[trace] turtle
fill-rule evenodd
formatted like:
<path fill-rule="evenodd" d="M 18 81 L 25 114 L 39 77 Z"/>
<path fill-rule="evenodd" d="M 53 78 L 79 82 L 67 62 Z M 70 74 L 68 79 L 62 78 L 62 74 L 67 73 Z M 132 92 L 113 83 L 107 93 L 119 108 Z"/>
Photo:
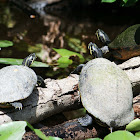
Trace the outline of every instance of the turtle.
<path fill-rule="evenodd" d="M 12 65 L 4 67 L 1 69 L 0 70 L 0 91 L 0 107 L 2 108 L 15 107 L 15 109 L 18 108 L 19 110 L 22 109 L 22 104 L 20 101 L 28 97 L 32 92 L 34 88 L 37 84 L 42 87 L 45 87 L 45 84 L 43 78 L 40 76 L 36 75 L 36 73 L 30 68 L 29 67 L 33 62 L 36 58 L 36 54 L 34 53 L 32 53 L 23 60 L 22 65 Z"/>
<path fill-rule="evenodd" d="M 79 78 L 79 82 L 78 86 L 79 88 L 79 92 L 83 106 L 86 109 L 87 113 L 84 117 L 79 118 L 78 121 L 84 127 L 92 124 L 93 120 L 94 117 L 100 125 L 107 126 L 111 129 L 111 133 L 114 128 L 116 128 L 123 127 L 134 119 L 134 111 L 132 105 L 133 96 L 131 83 L 128 77 L 125 72 L 121 69 L 113 62 L 105 58 L 101 57 L 101 54 L 96 47 L 97 46 L 91 46 L 96 50 L 91 52 L 95 54 L 95 55 L 99 54 L 100 57 L 97 57 L 84 64 L 78 66 L 78 70 L 81 70 Z M 73 73 L 77 72 L 77 70 L 73 72 Z M 90 45 L 89 48 L 90 50 Z"/>
<path fill-rule="evenodd" d="M 110 52 L 110 50 L 112 55 L 115 59 L 122 60 L 126 60 L 131 58 L 135 56 L 139 56 L 140 54 L 140 24 L 136 24 L 136 25 L 131 26 L 124 31 L 120 34 L 119 34 L 112 42 L 108 36 L 103 30 L 99 29 L 96 32 L 97 37 L 100 41 L 104 43 L 106 50 L 106 52 Z M 101 51 L 103 48 L 105 47 L 101 48 Z"/>

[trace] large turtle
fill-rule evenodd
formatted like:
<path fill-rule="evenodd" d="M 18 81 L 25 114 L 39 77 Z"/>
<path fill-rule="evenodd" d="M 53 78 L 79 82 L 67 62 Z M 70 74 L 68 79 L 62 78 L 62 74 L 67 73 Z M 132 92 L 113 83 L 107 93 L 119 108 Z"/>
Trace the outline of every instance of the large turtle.
<path fill-rule="evenodd" d="M 87 111 L 88 112 L 86 116 L 82 118 L 79 118 L 78 120 L 82 126 L 86 126 L 91 124 L 92 122 L 92 116 L 94 116 L 99 123 L 99 121 L 108 126 L 112 129 L 113 128 L 117 128 L 123 126 L 127 124 L 134 119 L 134 113 L 132 105 L 133 94 L 132 91 L 132 87 L 129 79 L 125 72 L 118 67 L 115 63 L 108 60 L 104 58 L 97 58 L 90 61 L 84 65 L 79 65 L 78 70 L 82 69 L 79 78 L 79 90 L 81 98 L 82 103 L 84 107 Z M 95 49 L 91 52 L 98 56 L 97 54 L 101 55 L 97 48 L 95 46 L 91 46 Z"/>
<path fill-rule="evenodd" d="M 19 101 L 24 99 L 28 97 L 32 92 L 38 81 L 39 83 L 39 85 L 43 87 L 46 85 L 41 77 L 36 75 L 34 71 L 30 68 L 29 67 L 33 62 L 36 58 L 36 56 L 34 52 L 33 54 L 31 54 L 23 60 L 22 65 L 15 65 L 7 66 L 1 69 L 0 72 L 0 107 L 5 108 L 12 106 L 19 109 L 22 109 L 22 103 L 20 102 Z"/>
<path fill-rule="evenodd" d="M 111 50 L 112 54 L 114 58 L 122 60 L 126 60 L 132 57 L 140 55 L 140 24 L 136 24 L 136 25 L 131 26 L 124 31 L 120 34 L 111 42 L 108 36 L 103 30 L 99 29 L 96 32 L 97 38 L 103 42 L 106 46 L 105 46 L 106 48 L 106 52 L 110 50 Z M 105 49 L 103 46 L 101 49 L 102 51 L 103 47 L 105 51 Z M 108 46 L 108 48 L 106 47 Z"/>

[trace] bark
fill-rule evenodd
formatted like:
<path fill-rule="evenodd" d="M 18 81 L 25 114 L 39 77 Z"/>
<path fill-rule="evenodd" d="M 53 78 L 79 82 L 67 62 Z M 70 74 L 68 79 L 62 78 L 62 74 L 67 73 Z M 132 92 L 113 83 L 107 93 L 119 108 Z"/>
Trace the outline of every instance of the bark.
<path fill-rule="evenodd" d="M 129 78 L 132 84 L 133 90 L 133 92 L 134 96 L 138 95 L 140 92 L 140 56 L 136 57 L 130 59 L 126 61 L 120 65 L 118 66 L 125 71 Z"/>
<path fill-rule="evenodd" d="M 78 88 L 77 87 L 78 79 L 78 75 L 71 75 L 67 78 L 66 78 L 59 80 L 47 79 L 45 80 L 46 86 L 46 88 L 39 88 L 41 87 L 36 88 L 30 96 L 22 102 L 23 106 L 23 109 L 21 110 L 16 109 L 12 108 L 5 109 L 5 108 L 0 110 L 0 124 L 5 123 L 3 122 L 8 122 L 16 120 L 25 120 L 32 124 L 42 120 L 47 117 L 65 110 L 67 110 L 70 108 L 76 108 L 79 104 L 80 106 L 80 100 L 79 96 L 77 92 Z"/>
<path fill-rule="evenodd" d="M 73 139 L 77 140 L 75 139 L 85 140 L 87 138 L 93 138 L 98 137 L 103 138 L 108 134 L 110 133 L 109 129 L 98 125 L 95 120 L 94 122 L 91 126 L 87 127 L 83 127 L 78 123 L 77 119 L 75 119 L 73 120 L 67 121 L 61 124 L 55 125 L 52 127 L 43 127 L 40 129 L 46 136 L 50 136 L 59 137 L 63 139 L 69 140 Z M 140 94 L 133 99 L 133 106 L 135 114 L 135 118 L 140 118 Z M 39 140 L 39 137 L 32 132 L 28 132 L 23 136 L 23 140 L 28 140 L 26 139 L 35 140 Z M 124 126 L 123 130 L 125 128 Z"/>
<path fill-rule="evenodd" d="M 84 140 L 88 138 L 92 138 L 97 137 L 103 138 L 105 136 L 110 133 L 109 129 L 105 127 L 102 127 L 97 124 L 94 123 L 94 124 L 88 127 L 83 127 L 78 123 L 77 119 L 73 119 L 75 120 L 70 120 L 63 123 L 55 126 L 53 127 L 44 127 L 40 129 L 46 136 L 52 136 L 61 138 L 67 140 L 75 139 L 80 140 Z M 34 140 L 39 140 L 39 137 L 32 132 L 28 132 L 23 136 L 23 140 L 29 140 L 27 139 Z"/>
<path fill-rule="evenodd" d="M 0 112 L 0 124 L 3 124 L 4 122 L 8 122 L 16 120 L 25 120 L 32 124 L 40 121 L 50 116 L 60 112 L 65 111 L 69 109 L 75 108 L 81 105 L 80 100 L 80 98 L 78 92 L 78 80 L 79 76 L 77 75 L 71 75 L 66 78 L 59 80 L 47 79 L 45 80 L 46 86 L 46 88 L 39 88 L 41 87 L 36 88 L 33 92 L 28 98 L 23 101 L 23 108 L 22 110 L 14 109 L 1 109 Z M 127 74 L 132 83 L 134 94 L 134 96 L 138 95 L 140 90 L 140 57 L 136 57 L 129 60 L 127 61 L 120 65 L 119 65 Z M 137 109 L 138 111 L 140 107 L 138 105 Z"/>
<path fill-rule="evenodd" d="M 103 138 L 108 134 L 110 133 L 109 129 L 98 125 L 95 120 L 94 122 L 91 126 L 87 127 L 83 127 L 78 123 L 77 119 L 75 119 L 73 120 L 67 121 L 63 123 L 57 124 L 59 125 L 55 125 L 52 127 L 43 127 L 40 129 L 46 136 L 50 136 L 59 137 L 63 139 L 68 140 L 74 139 L 77 140 L 77 139 L 84 140 L 88 138 L 94 138 L 96 137 Z M 135 114 L 135 118 L 140 118 L 140 95 L 134 97 L 133 102 L 133 107 Z M 26 139 L 35 140 L 39 140 L 39 137 L 33 132 L 28 132 L 23 136 L 23 140 L 28 140 Z M 53 121 L 52 118 L 51 120 Z"/>

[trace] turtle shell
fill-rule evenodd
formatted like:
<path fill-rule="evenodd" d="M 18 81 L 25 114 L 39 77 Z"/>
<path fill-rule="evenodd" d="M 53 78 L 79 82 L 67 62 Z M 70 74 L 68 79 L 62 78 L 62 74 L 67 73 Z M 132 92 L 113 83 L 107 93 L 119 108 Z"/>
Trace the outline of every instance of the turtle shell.
<path fill-rule="evenodd" d="M 130 81 L 124 71 L 119 68 L 115 63 L 109 61 L 109 60 L 102 58 L 97 58 L 88 62 L 83 68 L 80 75 L 79 84 L 79 88 L 81 96 L 81 100 L 83 105 L 87 111 L 102 122 L 106 124 L 111 127 L 118 127 L 123 126 L 127 124 L 134 119 L 134 112 L 132 106 L 132 98 L 133 100 L 132 87 Z"/>
<path fill-rule="evenodd" d="M 3 103 L 12 102 L 24 99 L 28 97 L 32 92 L 37 82 L 37 77 L 34 71 L 28 67 L 24 66 L 20 66 L 14 65 L 13 66 L 9 66 L 5 67 L 0 70 L 0 103 Z"/>
<path fill-rule="evenodd" d="M 118 59 L 125 60 L 126 60 L 132 57 L 140 55 L 140 24 L 136 24 L 136 25 L 131 26 L 124 31 L 115 38 L 112 42 L 108 44 L 109 48 L 116 50 L 113 52 L 113 56 Z"/>

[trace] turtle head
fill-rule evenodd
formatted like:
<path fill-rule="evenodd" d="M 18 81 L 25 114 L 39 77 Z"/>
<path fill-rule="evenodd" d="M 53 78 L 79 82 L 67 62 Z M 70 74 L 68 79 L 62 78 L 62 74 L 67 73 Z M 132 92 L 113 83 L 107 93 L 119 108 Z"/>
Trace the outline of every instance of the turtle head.
<path fill-rule="evenodd" d="M 22 65 L 29 67 L 30 67 L 30 66 L 34 61 L 36 59 L 36 55 L 37 54 L 33 53 L 31 54 L 24 59 L 22 63 Z"/>
<path fill-rule="evenodd" d="M 108 44 L 111 42 L 108 36 L 103 30 L 99 29 L 98 29 L 95 34 L 96 34 L 96 35 L 98 39 L 99 40 L 103 43 L 107 45 Z"/>
<path fill-rule="evenodd" d="M 88 45 L 88 49 L 90 50 L 90 54 L 93 56 L 95 57 L 93 58 L 101 58 L 103 54 L 102 55 L 102 50 L 99 48 L 98 47 L 95 43 L 90 42 Z"/>

